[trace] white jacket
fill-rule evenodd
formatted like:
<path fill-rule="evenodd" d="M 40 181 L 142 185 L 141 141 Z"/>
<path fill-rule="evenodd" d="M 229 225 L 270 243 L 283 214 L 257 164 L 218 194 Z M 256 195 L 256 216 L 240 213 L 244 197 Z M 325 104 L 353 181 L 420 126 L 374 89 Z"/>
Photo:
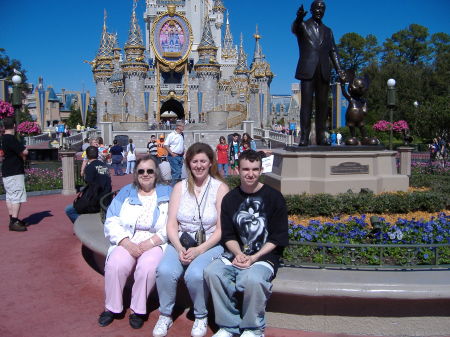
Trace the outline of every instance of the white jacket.
<path fill-rule="evenodd" d="M 104 231 L 105 237 L 109 240 L 110 244 L 108 251 L 108 257 L 114 248 L 125 238 L 132 238 L 135 232 L 136 223 L 138 218 L 141 213 L 142 204 L 138 196 L 138 191 L 136 187 L 130 184 L 122 188 L 112 201 L 108 209 L 104 226 Z M 156 234 L 163 241 L 161 246 L 164 251 L 167 244 L 167 238 L 166 227 L 168 211 L 168 202 L 172 191 L 172 187 L 165 185 L 156 185 L 157 206 L 153 211 L 153 222 L 149 231 Z"/>

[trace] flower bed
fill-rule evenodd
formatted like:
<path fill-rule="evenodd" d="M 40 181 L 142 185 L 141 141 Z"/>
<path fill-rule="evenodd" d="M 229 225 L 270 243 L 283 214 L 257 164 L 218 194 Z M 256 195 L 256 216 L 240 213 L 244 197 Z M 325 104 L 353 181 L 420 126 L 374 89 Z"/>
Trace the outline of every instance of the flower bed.
<path fill-rule="evenodd" d="M 49 169 L 35 168 L 25 169 L 25 177 L 26 191 L 29 192 L 36 191 L 53 190 L 62 188 L 62 168 L 60 167 L 55 170 Z M 5 193 L 3 185 L 2 180 L 0 180 L 0 195 Z"/>
<path fill-rule="evenodd" d="M 310 220 L 308 225 L 300 224 L 290 219 L 289 235 L 291 244 L 284 252 L 284 261 L 285 265 L 300 266 L 314 265 L 323 267 L 328 266 L 339 266 L 345 268 L 365 267 L 378 268 L 450 268 L 450 215 L 441 213 L 426 220 L 407 219 L 400 217 L 394 222 L 390 222 L 382 217 L 373 220 L 379 220 L 375 227 L 370 224 L 367 215 L 353 216 L 343 219 L 335 217 L 326 221 Z"/>

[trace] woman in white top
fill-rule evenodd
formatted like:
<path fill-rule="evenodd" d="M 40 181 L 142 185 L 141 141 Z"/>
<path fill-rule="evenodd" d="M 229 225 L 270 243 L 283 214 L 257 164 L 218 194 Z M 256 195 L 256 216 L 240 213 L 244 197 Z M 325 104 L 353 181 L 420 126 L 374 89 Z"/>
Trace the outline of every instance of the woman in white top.
<path fill-rule="evenodd" d="M 164 249 L 167 245 L 166 225 L 168 214 L 168 206 L 171 190 L 170 186 L 160 184 L 161 176 L 156 159 L 148 155 L 137 161 L 137 169 L 134 175 L 134 182 L 122 188 L 112 202 L 108 209 L 104 227 L 105 236 L 110 243 L 105 268 L 105 310 L 100 316 L 98 321 L 100 326 L 109 325 L 117 315 L 123 312 L 123 302 L 122 295 L 125 284 L 129 275 L 134 271 L 134 282 L 132 290 L 130 307 L 133 312 L 129 317 L 130 325 L 134 328 L 140 328 L 143 324 L 146 311 L 147 298 L 155 283 L 156 273 L 156 268 L 162 258 Z"/>
<path fill-rule="evenodd" d="M 161 314 L 153 332 L 154 337 L 166 336 L 168 328 L 172 325 L 172 312 L 175 302 L 178 279 L 184 274 L 184 280 L 193 303 L 195 320 L 190 336 L 197 337 L 205 336 L 207 329 L 207 313 L 206 302 L 209 294 L 203 276 L 203 270 L 212 260 L 222 254 L 223 248 L 219 243 L 221 237 L 220 216 L 221 202 L 224 195 L 229 191 L 228 187 L 222 180 L 217 168 L 217 164 L 213 150 L 209 145 L 202 143 L 195 143 L 187 149 L 185 161 L 188 177 L 175 185 L 169 204 L 169 216 L 167 226 L 167 232 L 170 243 L 158 268 L 156 280 L 160 306 L 159 310 Z"/>

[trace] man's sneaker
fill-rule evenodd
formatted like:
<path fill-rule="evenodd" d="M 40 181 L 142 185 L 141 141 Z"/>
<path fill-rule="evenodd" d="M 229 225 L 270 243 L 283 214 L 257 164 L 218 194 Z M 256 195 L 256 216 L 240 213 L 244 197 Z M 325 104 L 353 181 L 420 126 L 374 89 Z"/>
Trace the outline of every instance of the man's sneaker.
<path fill-rule="evenodd" d="M 207 329 L 207 323 L 208 325 L 207 317 L 199 319 L 197 318 L 196 318 L 193 325 L 191 332 L 191 336 L 194 337 L 202 337 L 206 335 Z"/>
<path fill-rule="evenodd" d="M 22 232 L 27 231 L 27 228 L 24 223 L 20 220 L 16 220 L 16 221 L 10 223 L 9 226 L 9 230 L 11 231 L 15 231 Z"/>
<path fill-rule="evenodd" d="M 234 334 L 229 332 L 226 330 L 222 328 L 220 330 L 216 332 L 217 333 L 212 336 L 213 337 L 233 337 L 234 335 Z"/>
<path fill-rule="evenodd" d="M 173 322 L 172 318 L 168 316 L 160 315 L 158 320 L 153 330 L 153 337 L 163 337 L 167 335 L 167 333 L 168 329 L 172 326 Z"/>
<path fill-rule="evenodd" d="M 264 337 L 264 333 L 260 330 L 245 330 L 241 335 L 241 337 Z"/>

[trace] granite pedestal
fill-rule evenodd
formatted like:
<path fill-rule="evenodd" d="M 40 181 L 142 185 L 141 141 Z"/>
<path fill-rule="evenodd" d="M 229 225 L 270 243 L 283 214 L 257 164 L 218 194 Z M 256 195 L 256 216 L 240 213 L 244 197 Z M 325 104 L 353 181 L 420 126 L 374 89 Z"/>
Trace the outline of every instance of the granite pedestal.
<path fill-rule="evenodd" d="M 350 190 L 355 193 L 359 193 L 363 189 L 367 189 L 375 193 L 403 191 L 407 191 L 409 184 L 409 176 L 397 174 L 396 151 L 388 151 L 378 147 L 340 147 L 314 146 L 301 148 L 292 146 L 282 150 L 274 150 L 274 160 L 272 172 L 266 174 L 265 183 L 279 190 L 284 194 L 292 195 L 305 193 L 310 194 L 326 193 L 335 195 L 340 193 L 344 193 Z"/>

